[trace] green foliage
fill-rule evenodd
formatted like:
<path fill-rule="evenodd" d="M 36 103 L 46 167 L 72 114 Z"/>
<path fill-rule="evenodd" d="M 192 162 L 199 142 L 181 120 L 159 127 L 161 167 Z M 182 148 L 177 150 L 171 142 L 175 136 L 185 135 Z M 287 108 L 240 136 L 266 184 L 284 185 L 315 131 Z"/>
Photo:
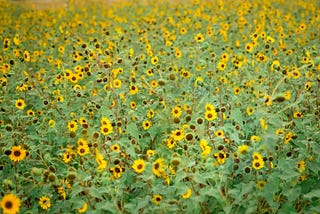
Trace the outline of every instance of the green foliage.
<path fill-rule="evenodd" d="M 109 3 L 97 1 L 69 1 L 55 8 L 23 7 L 11 1 L 1 3 L 0 47 L 0 152 L 1 208 L 4 213 L 84 213 L 317 213 L 320 209 L 319 169 L 320 161 L 320 127 L 319 86 L 320 82 L 319 27 L 319 2 L 310 0 L 289 2 L 272 0 L 268 1 L 201 1 L 192 0 L 183 2 L 125 1 Z M 8 199 L 13 206 L 4 205 Z"/>

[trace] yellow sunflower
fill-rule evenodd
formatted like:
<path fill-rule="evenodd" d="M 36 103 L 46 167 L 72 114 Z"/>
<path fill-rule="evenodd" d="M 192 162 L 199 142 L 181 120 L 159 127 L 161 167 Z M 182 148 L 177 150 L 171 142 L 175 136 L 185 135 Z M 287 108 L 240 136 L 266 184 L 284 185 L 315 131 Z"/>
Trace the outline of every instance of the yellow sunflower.
<path fill-rule="evenodd" d="M 16 100 L 15 104 L 16 108 L 21 109 L 21 110 L 25 108 L 25 104 L 26 105 L 24 100 L 23 99 L 19 99 L 17 100 Z"/>
<path fill-rule="evenodd" d="M 89 153 L 89 147 L 87 146 L 78 146 L 78 150 L 77 150 L 79 155 L 82 156 L 83 156 Z"/>
<path fill-rule="evenodd" d="M 135 160 L 132 166 L 132 167 L 136 173 L 142 173 L 145 169 L 145 165 L 146 165 L 144 160 L 142 159 L 138 159 L 136 160 Z"/>
<path fill-rule="evenodd" d="M 77 122 L 73 121 L 69 121 L 71 122 L 68 122 L 68 129 L 70 132 L 74 132 L 78 129 L 78 125 Z"/>
<path fill-rule="evenodd" d="M 192 193 L 192 190 L 189 188 L 188 188 L 186 193 L 185 193 L 180 196 L 184 199 L 187 199 L 191 197 Z"/>
<path fill-rule="evenodd" d="M 108 125 L 102 125 L 101 128 L 101 133 L 104 135 L 108 135 L 112 133 L 113 132 L 113 128 L 111 124 L 106 124 Z"/>
<path fill-rule="evenodd" d="M 22 149 L 20 145 L 18 146 L 13 146 L 11 150 L 11 153 L 9 157 L 12 161 L 18 162 L 24 159 L 26 155 L 26 151 L 23 149 Z"/>
<path fill-rule="evenodd" d="M 175 117 L 180 117 L 182 113 L 181 107 L 179 106 L 177 106 L 173 108 L 171 112 L 172 116 Z"/>
<path fill-rule="evenodd" d="M 42 209 L 46 210 L 50 208 L 51 206 L 50 198 L 47 196 L 42 196 L 39 200 L 39 205 L 40 205 Z"/>
<path fill-rule="evenodd" d="M 153 194 L 152 201 L 155 205 L 159 205 L 160 204 L 162 200 L 162 196 L 158 194 L 154 195 Z"/>
<path fill-rule="evenodd" d="M 164 159 L 162 158 L 158 158 L 153 164 L 152 171 L 157 177 L 161 177 L 161 176 L 164 172 Z"/>
<path fill-rule="evenodd" d="M 205 114 L 205 118 L 207 121 L 211 121 L 217 118 L 217 114 L 215 110 L 211 110 L 213 111 L 206 111 Z"/>
<path fill-rule="evenodd" d="M 138 88 L 139 87 L 135 85 L 131 85 L 129 88 L 129 92 L 131 96 L 132 95 L 137 94 L 139 90 Z"/>
<path fill-rule="evenodd" d="M 1 200 L 0 205 L 2 209 L 4 214 L 14 214 L 19 213 L 20 208 L 21 204 L 21 202 L 19 198 L 14 194 L 7 194 L 6 196 L 5 194 Z"/>
<path fill-rule="evenodd" d="M 255 170 L 258 170 L 264 167 L 264 163 L 263 159 L 255 159 L 252 161 L 252 165 Z"/>
<path fill-rule="evenodd" d="M 85 202 L 84 201 L 82 207 L 78 208 L 78 213 L 85 213 L 87 210 L 88 206 L 89 205 Z"/>
<path fill-rule="evenodd" d="M 152 124 L 150 121 L 146 120 L 144 122 L 143 120 L 142 126 L 144 130 L 146 130 L 150 128 Z"/>
<path fill-rule="evenodd" d="M 174 132 L 173 130 L 171 136 L 173 137 L 174 141 L 178 141 L 183 140 L 185 135 L 184 134 L 184 130 L 175 130 Z"/>

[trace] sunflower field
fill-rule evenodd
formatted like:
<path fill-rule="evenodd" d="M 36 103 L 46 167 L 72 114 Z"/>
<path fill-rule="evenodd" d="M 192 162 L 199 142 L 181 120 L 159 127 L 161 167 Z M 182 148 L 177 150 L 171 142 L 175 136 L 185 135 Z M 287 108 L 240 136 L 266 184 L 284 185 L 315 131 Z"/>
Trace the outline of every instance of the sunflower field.
<path fill-rule="evenodd" d="M 21 3 L 26 1 L 2 1 L 0 7 L 0 211 L 7 214 L 26 213 L 256 213 L 319 213 L 320 205 L 320 2 L 315 0 L 261 0 L 215 0 L 145 1 L 67 0 L 56 3 L 55 7 L 44 8 Z"/>

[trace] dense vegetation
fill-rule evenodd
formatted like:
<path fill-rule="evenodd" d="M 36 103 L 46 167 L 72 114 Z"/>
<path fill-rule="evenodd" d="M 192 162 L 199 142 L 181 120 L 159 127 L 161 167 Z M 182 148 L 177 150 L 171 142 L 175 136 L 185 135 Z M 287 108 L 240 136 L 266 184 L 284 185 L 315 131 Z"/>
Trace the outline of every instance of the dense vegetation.
<path fill-rule="evenodd" d="M 228 1 L 185 1 L 172 3 L 160 1 L 104 3 L 96 1 L 83 3 L 70 1 L 54 9 L 34 9 L 7 2 L 1 3 L 0 32 L 0 150 L 1 208 L 4 213 L 73 213 L 77 212 L 100 213 L 315 213 L 320 210 L 319 166 L 320 162 L 320 109 L 319 105 L 320 57 L 319 49 L 320 9 L 319 1 L 294 1 L 276 0 L 227 2 Z"/>

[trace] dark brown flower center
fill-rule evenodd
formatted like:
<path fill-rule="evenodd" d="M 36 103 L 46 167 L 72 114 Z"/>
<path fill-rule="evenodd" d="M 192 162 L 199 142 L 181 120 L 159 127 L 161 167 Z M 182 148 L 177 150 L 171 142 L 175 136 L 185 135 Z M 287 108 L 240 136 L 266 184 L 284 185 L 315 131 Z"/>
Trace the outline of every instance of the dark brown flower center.
<path fill-rule="evenodd" d="M 158 170 L 160 166 L 159 163 L 157 163 L 154 165 L 154 169 L 157 170 Z"/>
<path fill-rule="evenodd" d="M 20 151 L 14 151 L 14 156 L 18 157 L 22 154 L 21 153 Z"/>
<path fill-rule="evenodd" d="M 11 201 L 7 201 L 6 203 L 5 201 L 5 208 L 7 209 L 11 209 L 13 207 L 13 203 Z"/>

